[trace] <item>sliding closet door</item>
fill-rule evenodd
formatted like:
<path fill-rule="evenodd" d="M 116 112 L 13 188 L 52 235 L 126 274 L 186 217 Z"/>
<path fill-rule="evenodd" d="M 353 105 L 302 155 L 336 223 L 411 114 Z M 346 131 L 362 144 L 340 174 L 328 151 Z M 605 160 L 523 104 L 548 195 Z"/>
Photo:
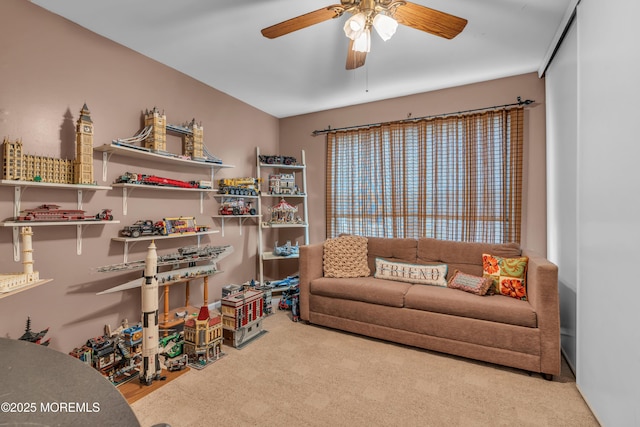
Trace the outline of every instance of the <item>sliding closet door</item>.
<path fill-rule="evenodd" d="M 576 335 L 577 253 L 577 166 L 578 159 L 577 128 L 578 95 L 577 90 L 577 34 L 575 20 L 569 28 L 560 46 L 546 72 L 547 144 L 547 257 L 559 267 L 558 279 L 560 298 L 561 342 L 563 352 L 574 373 L 576 364 Z"/>
<path fill-rule="evenodd" d="M 639 135 L 640 107 L 640 52 L 638 44 L 640 39 L 640 2 L 636 0 L 582 0 L 578 7 L 578 206 L 577 385 L 604 426 L 640 426 L 640 331 L 638 261 L 640 257 L 640 139 Z"/>

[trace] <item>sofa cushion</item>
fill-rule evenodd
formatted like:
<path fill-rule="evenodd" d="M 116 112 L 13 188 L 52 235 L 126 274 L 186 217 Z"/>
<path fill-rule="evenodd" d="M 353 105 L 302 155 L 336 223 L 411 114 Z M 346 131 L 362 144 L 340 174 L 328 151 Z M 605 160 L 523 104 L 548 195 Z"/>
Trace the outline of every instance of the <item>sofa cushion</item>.
<path fill-rule="evenodd" d="M 496 295 L 479 298 L 475 295 L 465 292 L 460 292 L 454 289 L 429 286 L 412 285 L 405 295 L 405 308 L 409 308 L 471 318 L 534 328 L 537 328 L 537 316 L 531 305 L 526 301 Z"/>
<path fill-rule="evenodd" d="M 404 307 L 404 296 L 407 291 L 412 285 L 407 283 L 366 277 L 367 278 L 319 278 L 312 281 L 309 286 L 309 292 L 313 295 L 317 295 L 334 298 L 351 300 L 395 307 Z"/>
<path fill-rule="evenodd" d="M 493 284 L 493 280 L 488 277 L 484 277 L 476 276 L 458 271 L 456 271 L 447 284 L 448 288 L 456 289 L 471 293 L 480 296 L 484 296 Z"/>
<path fill-rule="evenodd" d="M 447 264 L 414 264 L 390 261 L 382 258 L 376 258 L 376 265 L 374 277 L 389 280 L 394 280 L 411 283 L 439 286 L 447 286 L 446 278 L 447 274 Z"/>
<path fill-rule="evenodd" d="M 368 237 L 368 265 L 371 272 L 375 272 L 375 258 L 383 258 L 392 261 L 396 261 L 410 263 L 416 263 L 416 255 L 417 239 L 389 238 Z"/>
<path fill-rule="evenodd" d="M 346 277 L 365 277 L 370 275 L 370 271 L 367 262 L 367 238 L 358 236 L 346 235 L 331 239 L 327 239 L 324 243 L 323 265 L 325 277 L 335 277 L 339 278 Z"/>
<path fill-rule="evenodd" d="M 495 293 L 523 300 L 527 300 L 526 289 L 526 278 L 528 262 L 528 257 L 506 258 L 491 254 L 483 254 L 483 276 L 493 279 L 493 292 Z"/>
<path fill-rule="evenodd" d="M 417 240 L 417 263 L 429 264 L 430 263 L 444 263 L 449 265 L 449 277 L 457 270 L 470 274 L 478 276 L 483 276 L 482 259 L 483 253 L 489 253 L 504 257 L 519 257 L 521 254 L 521 250 L 518 244 L 514 243 L 498 244 L 493 244 L 469 242 L 449 241 L 430 238 L 421 238 Z"/>

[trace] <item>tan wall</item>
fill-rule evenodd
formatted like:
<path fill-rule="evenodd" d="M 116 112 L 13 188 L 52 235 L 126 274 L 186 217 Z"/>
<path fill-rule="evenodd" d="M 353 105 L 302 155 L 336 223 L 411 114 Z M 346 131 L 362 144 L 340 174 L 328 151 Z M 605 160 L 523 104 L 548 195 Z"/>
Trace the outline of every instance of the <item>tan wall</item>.
<path fill-rule="evenodd" d="M 376 102 L 286 118 L 280 120 L 280 150 L 285 154 L 298 152 L 302 149 L 306 151 L 307 163 L 309 202 L 310 242 L 319 242 L 325 238 L 325 174 L 326 140 L 324 136 L 311 136 L 314 130 L 333 128 L 405 119 L 409 116 L 418 117 L 462 111 L 477 108 L 514 103 L 520 95 L 523 100 L 531 99 L 536 102 L 525 109 L 525 162 L 523 170 L 524 180 L 522 246 L 532 249 L 542 254 L 546 254 L 545 105 L 544 80 L 539 79 L 535 73 L 523 75 Z"/>
<path fill-rule="evenodd" d="M 142 127 L 142 112 L 155 106 L 165 111 L 169 124 L 181 124 L 194 118 L 203 124 L 205 144 L 211 152 L 236 167 L 219 173 L 216 177 L 253 175 L 255 167 L 255 145 L 259 143 L 263 152 L 276 152 L 278 140 L 278 120 L 225 94 L 78 26 L 23 0 L 5 0 L 0 3 L 2 49 L 0 53 L 0 137 L 23 138 L 25 154 L 74 158 L 75 122 L 83 103 L 87 103 L 95 125 L 95 147 L 115 139 L 132 136 Z M 159 219 L 166 216 L 195 215 L 199 223 L 221 227 L 208 216 L 219 206 L 211 197 L 205 198 L 205 212 L 199 214 L 199 197 L 185 193 L 136 190 L 128 202 L 128 215 L 123 217 L 121 190 L 85 192 L 84 209 L 91 213 L 110 207 L 120 224 L 84 227 L 82 242 L 82 255 L 76 255 L 76 227 L 35 227 L 33 240 L 35 267 L 43 278 L 53 278 L 51 283 L 0 300 L 0 335 L 16 338 L 23 333 L 27 316 L 31 316 L 33 330 L 50 326 L 51 348 L 68 351 L 93 336 L 101 335 L 105 323 L 115 328 L 124 317 L 138 323 L 140 302 L 139 290 L 100 296 L 95 293 L 138 277 L 140 273 L 96 273 L 94 268 L 123 261 L 123 244 L 111 241 L 121 227 L 140 219 Z M 224 238 L 219 234 L 203 238 L 203 244 L 233 244 L 236 251 L 219 264 L 224 273 L 212 277 L 209 301 L 219 299 L 221 285 L 242 282 L 255 277 L 257 228 L 246 225 L 240 237 L 237 224 L 226 224 Z M 149 163 L 114 155 L 109 162 L 107 182 L 101 182 L 102 155 L 94 153 L 95 178 L 100 185 L 110 185 L 118 175 L 127 171 L 149 173 L 180 179 L 207 179 L 210 175 L 207 169 L 188 170 Z M 22 208 L 35 207 L 42 203 L 56 203 L 68 208 L 76 206 L 76 192 L 72 190 L 44 190 L 29 187 L 22 196 Z M 10 226 L 0 229 L 0 273 L 21 271 L 22 265 L 13 261 Z M 0 221 L 13 215 L 13 187 L 0 186 Z M 196 243 L 195 237 L 157 242 L 159 254 L 173 252 L 177 247 Z M 148 242 L 136 244 L 131 250 L 130 259 L 143 259 Z M 171 292 L 174 305 L 182 304 L 184 285 L 176 285 Z M 181 139 L 173 136 L 168 142 L 168 151 L 179 152 Z M 201 287 L 192 285 L 191 303 L 201 303 Z"/>

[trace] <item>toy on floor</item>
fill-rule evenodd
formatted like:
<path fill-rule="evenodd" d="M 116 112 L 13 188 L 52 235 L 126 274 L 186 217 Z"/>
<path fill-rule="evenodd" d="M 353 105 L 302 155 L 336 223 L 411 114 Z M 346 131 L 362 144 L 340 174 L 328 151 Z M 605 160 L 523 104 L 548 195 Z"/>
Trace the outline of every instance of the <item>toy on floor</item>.
<path fill-rule="evenodd" d="M 222 316 L 216 312 L 212 313 L 206 304 L 199 309 L 197 317 L 191 317 L 186 320 L 184 324 L 183 347 L 184 353 L 188 355 L 189 366 L 193 367 L 197 369 L 201 369 L 218 360 L 226 354 L 222 350 L 223 337 Z"/>
<path fill-rule="evenodd" d="M 155 380 L 164 379 L 161 375 L 161 366 L 159 360 L 159 346 L 158 295 L 157 264 L 157 258 L 156 246 L 153 239 L 148 247 L 147 255 L 145 261 L 144 277 L 142 281 L 141 290 L 142 322 L 142 360 L 139 378 L 141 383 L 145 385 L 149 385 Z"/>
<path fill-rule="evenodd" d="M 263 298 L 263 291 L 247 286 L 242 291 L 227 295 L 221 301 L 221 309 L 223 317 L 223 330 L 224 344 L 237 348 L 241 348 L 254 339 L 267 332 L 263 329 L 263 319 L 264 315 Z"/>
<path fill-rule="evenodd" d="M 87 340 L 85 344 L 72 350 L 69 354 L 95 369 L 117 386 L 139 377 L 139 370 L 142 359 L 142 341 L 143 329 L 141 324 L 129 325 L 125 318 L 120 327 L 112 331 L 110 325 L 105 325 L 104 335 L 94 337 Z"/>
<path fill-rule="evenodd" d="M 292 310 L 292 319 L 295 323 L 299 321 L 299 288 L 298 283 L 283 292 L 278 306 L 279 310 Z"/>
<path fill-rule="evenodd" d="M 31 320 L 28 316 L 26 323 L 25 331 L 23 335 L 18 339 L 23 341 L 27 341 L 45 346 L 48 346 L 50 342 L 50 338 L 43 341 L 42 340 L 47 333 L 49 329 L 49 327 L 37 333 L 33 332 L 31 329 Z"/>

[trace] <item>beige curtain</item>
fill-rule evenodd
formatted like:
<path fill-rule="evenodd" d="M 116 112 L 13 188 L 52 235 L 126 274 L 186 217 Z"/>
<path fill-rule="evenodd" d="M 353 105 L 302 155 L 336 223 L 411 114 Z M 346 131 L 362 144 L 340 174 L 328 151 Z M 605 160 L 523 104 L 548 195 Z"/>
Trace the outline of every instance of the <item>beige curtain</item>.
<path fill-rule="evenodd" d="M 520 240 L 521 218 L 523 132 L 523 107 L 435 118 L 417 121 L 392 123 L 352 130 L 331 132 L 327 136 L 327 186 L 326 202 L 327 237 L 333 237 L 341 233 L 383 237 L 433 237 L 442 239 L 500 243 Z"/>

